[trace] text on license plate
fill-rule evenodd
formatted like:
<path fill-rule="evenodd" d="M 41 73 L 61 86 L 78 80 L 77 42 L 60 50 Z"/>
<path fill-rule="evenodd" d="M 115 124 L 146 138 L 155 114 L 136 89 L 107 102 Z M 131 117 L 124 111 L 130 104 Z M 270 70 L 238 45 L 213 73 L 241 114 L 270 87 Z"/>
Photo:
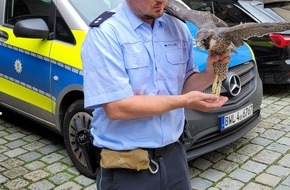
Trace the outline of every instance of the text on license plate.
<path fill-rule="evenodd" d="M 251 104 L 235 112 L 221 117 L 221 130 L 223 130 L 236 124 L 244 120 L 250 116 L 253 115 L 253 104 Z"/>

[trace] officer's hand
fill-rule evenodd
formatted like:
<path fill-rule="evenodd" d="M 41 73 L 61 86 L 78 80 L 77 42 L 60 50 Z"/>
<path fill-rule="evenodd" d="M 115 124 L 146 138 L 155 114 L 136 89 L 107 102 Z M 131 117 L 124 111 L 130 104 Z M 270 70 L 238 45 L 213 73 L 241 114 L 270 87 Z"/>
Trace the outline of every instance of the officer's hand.
<path fill-rule="evenodd" d="M 191 92 L 184 94 L 183 97 L 184 98 L 186 99 L 186 104 L 185 108 L 192 109 L 204 112 L 206 112 L 218 109 L 224 105 L 228 100 L 228 98 L 224 96 L 219 96 L 212 94 L 203 93 L 198 91 L 191 91 Z"/>

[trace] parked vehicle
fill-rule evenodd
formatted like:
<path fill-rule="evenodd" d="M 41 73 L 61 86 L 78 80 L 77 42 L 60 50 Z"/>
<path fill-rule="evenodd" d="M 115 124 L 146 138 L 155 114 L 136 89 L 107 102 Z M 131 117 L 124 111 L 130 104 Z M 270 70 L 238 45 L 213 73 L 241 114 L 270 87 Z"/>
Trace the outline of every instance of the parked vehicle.
<path fill-rule="evenodd" d="M 184 0 L 192 9 L 208 11 L 214 14 L 226 22 L 230 26 L 236 25 L 241 23 L 250 22 L 264 23 L 265 22 L 277 22 L 290 21 L 290 8 L 289 1 L 277 0 L 263 0 L 259 1 L 251 0 L 229 0 L 225 1 L 215 0 Z M 262 80 L 263 84 L 290 84 L 290 31 L 284 31 L 286 32 L 276 33 L 257 38 L 251 38 L 245 42 L 247 42 L 253 50 L 256 58 L 259 73 Z"/>
<path fill-rule="evenodd" d="M 85 127 L 89 128 L 91 120 L 91 110 L 84 109 L 83 101 L 84 97 L 82 89 L 83 77 L 80 50 L 82 43 L 91 22 L 105 10 L 113 10 L 120 2 L 116 0 L 84 0 L 80 1 L 70 0 L 0 0 L 0 105 L 19 113 L 62 135 L 68 154 L 76 168 L 84 175 L 94 178 L 95 174 L 89 171 L 80 146 L 76 139 L 76 121 L 78 117 Z M 258 74 L 257 66 L 250 48 L 246 45 L 237 49 L 238 55 L 233 54 L 228 75 L 223 84 L 221 94 L 229 96 L 229 101 L 220 109 L 205 113 L 192 110 L 186 110 L 186 123 L 184 132 L 180 139 L 186 145 L 189 160 L 226 145 L 240 138 L 255 126 L 260 120 L 260 107 L 262 99 L 262 84 Z M 204 70 L 207 56 L 207 52 L 196 49 L 194 61 L 199 65 L 200 70 Z M 195 25 L 187 23 L 194 37 L 196 30 Z M 205 91 L 211 94 L 211 87 Z"/>

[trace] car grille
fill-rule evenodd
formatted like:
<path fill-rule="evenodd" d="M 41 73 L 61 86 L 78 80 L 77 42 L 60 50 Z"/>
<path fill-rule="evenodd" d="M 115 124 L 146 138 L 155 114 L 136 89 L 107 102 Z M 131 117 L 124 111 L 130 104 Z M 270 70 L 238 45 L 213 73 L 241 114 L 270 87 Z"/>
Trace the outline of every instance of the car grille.
<path fill-rule="evenodd" d="M 237 96 L 233 97 L 229 97 L 229 99 L 226 105 L 229 105 L 234 104 L 242 99 L 246 96 L 250 94 L 250 92 L 253 92 L 255 88 L 256 84 L 256 80 L 255 79 L 257 71 L 257 68 L 252 60 L 243 64 L 233 67 L 232 66 L 229 70 L 229 72 L 232 72 L 236 74 L 240 77 L 241 81 L 242 88 L 240 94 Z M 228 93 L 225 87 L 223 85 L 221 88 L 221 95 L 223 95 L 227 96 Z M 208 93 L 212 93 L 212 90 L 210 86 L 209 88 L 205 89 L 205 91 L 204 92 Z"/>

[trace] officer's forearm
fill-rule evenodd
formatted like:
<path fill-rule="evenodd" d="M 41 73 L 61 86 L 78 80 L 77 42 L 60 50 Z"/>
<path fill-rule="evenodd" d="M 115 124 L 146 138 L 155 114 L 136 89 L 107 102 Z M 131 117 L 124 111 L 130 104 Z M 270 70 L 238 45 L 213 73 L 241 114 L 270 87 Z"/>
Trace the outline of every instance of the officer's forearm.
<path fill-rule="evenodd" d="M 149 117 L 167 112 L 171 110 L 184 107 L 185 103 L 184 97 L 180 96 L 148 96 L 150 95 L 145 96 L 141 96 L 137 95 L 138 96 L 133 96 L 128 98 L 113 102 L 108 103 L 103 105 L 104 108 L 108 116 L 112 119 L 132 119 L 145 117 Z"/>

